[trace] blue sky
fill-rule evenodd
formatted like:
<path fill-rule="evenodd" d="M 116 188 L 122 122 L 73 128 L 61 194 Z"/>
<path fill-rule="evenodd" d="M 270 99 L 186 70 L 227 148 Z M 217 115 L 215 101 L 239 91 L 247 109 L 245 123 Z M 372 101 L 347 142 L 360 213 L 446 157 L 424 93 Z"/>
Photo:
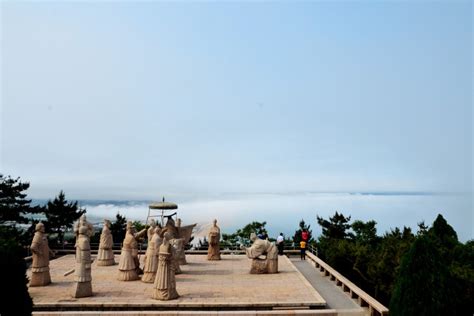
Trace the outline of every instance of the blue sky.
<path fill-rule="evenodd" d="M 1 2 L 1 172 L 32 182 L 29 194 L 36 198 L 52 198 L 62 188 L 73 198 L 116 199 L 153 199 L 165 195 L 176 199 L 234 193 L 291 192 L 321 191 L 326 192 L 390 191 L 467 192 L 472 197 L 472 3 L 468 1 L 412 2 L 282 2 L 208 2 L 83 2 L 67 3 Z M 472 213 L 472 202 L 467 211 Z"/>

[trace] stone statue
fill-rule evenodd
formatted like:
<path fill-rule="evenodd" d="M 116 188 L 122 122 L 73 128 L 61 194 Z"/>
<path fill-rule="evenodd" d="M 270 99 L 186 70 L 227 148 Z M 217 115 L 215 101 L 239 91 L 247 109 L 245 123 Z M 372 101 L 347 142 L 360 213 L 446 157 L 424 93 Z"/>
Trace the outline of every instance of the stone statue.
<path fill-rule="evenodd" d="M 44 224 L 40 222 L 36 225 L 35 230 L 35 234 L 32 241 L 30 248 L 32 252 L 32 274 L 31 279 L 29 285 L 31 287 L 41 286 L 45 286 L 51 283 L 51 279 L 49 269 L 49 257 L 52 252 L 49 247 L 47 237 L 45 233 L 45 229 Z"/>
<path fill-rule="evenodd" d="M 177 238 L 179 237 L 178 230 L 176 226 L 175 222 L 171 216 L 169 216 L 167 221 L 163 229 L 163 234 L 167 232 L 169 233 L 171 237 L 170 239 Z"/>
<path fill-rule="evenodd" d="M 177 218 L 177 226 L 175 223 L 171 216 L 169 216 L 167 222 L 162 233 L 170 232 L 171 238 L 171 243 L 176 250 L 179 264 L 185 265 L 187 263 L 184 250 L 187 243 L 188 244 L 191 238 L 192 231 L 196 224 L 189 225 L 185 226 L 181 226 L 181 219 Z M 178 266 L 177 274 L 181 272 Z"/>
<path fill-rule="evenodd" d="M 138 240 L 145 235 L 147 231 L 146 228 L 137 233 L 130 220 L 127 224 L 127 229 L 125 237 L 122 248 L 119 264 L 119 273 L 118 280 L 123 281 L 131 281 L 139 279 L 139 274 L 141 274 L 141 270 L 139 266 L 138 249 Z"/>
<path fill-rule="evenodd" d="M 99 251 L 98 249 L 97 264 L 99 266 L 109 266 L 115 264 L 114 257 L 113 248 L 112 250 L 113 244 L 113 238 L 110 229 L 111 224 L 109 220 L 104 219 L 104 224 L 100 238 Z"/>
<path fill-rule="evenodd" d="M 278 250 L 274 243 L 267 240 L 263 240 L 258 238 L 253 232 L 250 236 L 250 239 L 253 243 L 251 247 L 245 249 L 248 258 L 253 259 L 251 268 L 250 273 L 253 274 L 274 273 L 278 273 Z"/>
<path fill-rule="evenodd" d="M 160 235 L 162 230 L 159 225 L 155 227 L 154 232 L 149 241 L 145 256 L 144 273 L 141 280 L 146 283 L 153 283 L 155 280 L 156 274 L 158 267 L 158 251 L 163 241 Z"/>
<path fill-rule="evenodd" d="M 181 274 L 182 272 L 180 268 L 181 263 L 182 264 L 187 264 L 184 251 L 184 239 L 182 238 L 179 238 L 175 239 L 171 239 L 170 241 L 170 245 L 171 243 L 174 253 L 174 257 L 173 255 L 175 267 L 175 274 Z"/>
<path fill-rule="evenodd" d="M 219 243 L 220 239 L 220 229 L 217 225 L 217 220 L 215 219 L 214 218 L 213 225 L 210 229 L 208 235 L 208 241 L 209 245 L 208 250 L 208 254 L 207 259 L 210 260 L 221 260 L 220 251 L 220 247 Z"/>
<path fill-rule="evenodd" d="M 76 241 L 77 243 L 79 232 L 79 228 L 82 226 L 86 226 L 87 228 L 87 234 L 89 237 L 89 238 L 93 236 L 94 234 L 94 229 L 93 225 L 89 222 L 88 222 L 85 214 L 83 214 L 75 224 L 74 229 L 74 230 L 76 237 Z"/>
<path fill-rule="evenodd" d="M 149 223 L 149 227 L 150 226 L 147 231 L 147 237 L 149 243 L 151 241 L 153 236 L 155 232 L 156 223 L 154 219 L 151 219 Z"/>
<path fill-rule="evenodd" d="M 75 280 L 76 282 L 74 288 L 72 296 L 76 298 L 92 296 L 91 273 L 91 255 L 89 235 L 89 229 L 86 224 L 79 227 L 78 232 L 78 238 L 76 241 L 76 257 Z"/>
<path fill-rule="evenodd" d="M 170 300 L 178 298 L 179 296 L 176 290 L 175 267 L 173 264 L 173 259 L 174 253 L 172 245 L 170 244 L 171 234 L 170 232 L 165 232 L 163 242 L 159 249 L 159 254 L 158 268 L 154 284 L 153 298 L 159 300 Z"/>

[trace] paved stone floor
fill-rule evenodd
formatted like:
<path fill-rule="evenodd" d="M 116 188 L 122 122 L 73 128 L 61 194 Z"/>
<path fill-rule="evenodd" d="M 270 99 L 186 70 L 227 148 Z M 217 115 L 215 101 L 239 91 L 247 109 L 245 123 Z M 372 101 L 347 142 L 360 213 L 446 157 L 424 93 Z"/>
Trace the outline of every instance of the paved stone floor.
<path fill-rule="evenodd" d="M 207 261 L 204 255 L 187 255 L 188 265 L 181 266 L 183 274 L 177 275 L 177 290 L 180 295 L 180 299 L 169 301 L 159 301 L 152 299 L 153 284 L 144 283 L 140 281 L 122 282 L 117 280 L 118 265 L 106 267 L 99 267 L 94 264 L 92 272 L 94 297 L 76 299 L 71 297 L 74 274 L 65 277 L 63 274 L 74 267 L 74 255 L 67 255 L 50 262 L 52 284 L 45 287 L 37 287 L 29 288 L 30 295 L 33 299 L 35 306 L 43 310 L 52 310 L 58 308 L 74 309 L 76 307 L 95 309 L 124 308 L 131 307 L 135 308 L 172 309 L 215 309 L 296 308 L 319 307 L 324 308 L 326 302 L 297 269 L 286 256 L 279 256 L 279 274 L 253 275 L 249 274 L 250 261 L 245 255 L 224 255 L 222 261 Z M 115 262 L 119 261 L 118 255 Z"/>
<path fill-rule="evenodd" d="M 343 311 L 359 312 L 363 315 L 367 312 L 367 308 L 363 308 L 358 305 L 355 300 L 350 298 L 350 296 L 342 291 L 341 287 L 337 286 L 335 282 L 332 281 L 313 266 L 315 265 L 306 260 L 302 260 L 298 257 L 294 257 L 290 259 L 295 266 L 305 277 L 316 290 L 326 299 L 327 303 L 326 308 L 335 309 L 339 311 L 345 310 Z"/>

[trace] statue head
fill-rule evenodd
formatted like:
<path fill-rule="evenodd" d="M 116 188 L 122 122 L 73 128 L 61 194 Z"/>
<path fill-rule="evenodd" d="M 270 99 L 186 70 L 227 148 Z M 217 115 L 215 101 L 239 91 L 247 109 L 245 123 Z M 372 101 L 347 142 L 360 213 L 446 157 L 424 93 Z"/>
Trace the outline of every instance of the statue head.
<path fill-rule="evenodd" d="M 81 224 L 82 223 L 86 223 L 87 221 L 86 215 L 84 214 L 82 214 L 79 220 Z"/>
<path fill-rule="evenodd" d="M 179 217 L 176 222 L 176 227 L 181 227 L 181 220 Z"/>
<path fill-rule="evenodd" d="M 45 232 L 45 228 L 43 223 L 42 222 L 38 222 L 40 223 L 37 223 L 35 227 L 35 231 L 44 233 Z"/>
<path fill-rule="evenodd" d="M 156 221 L 154 219 L 150 219 L 149 222 L 149 224 L 151 227 L 155 227 L 156 225 Z"/>
<path fill-rule="evenodd" d="M 250 239 L 253 243 L 257 238 L 257 235 L 255 233 L 251 233 L 250 235 Z"/>
<path fill-rule="evenodd" d="M 110 228 L 111 224 L 110 220 L 104 219 L 103 224 L 103 229 L 108 228 Z"/>
<path fill-rule="evenodd" d="M 175 223 L 171 216 L 169 217 L 168 218 L 168 219 L 166 223 L 166 226 L 171 226 L 175 227 Z"/>
<path fill-rule="evenodd" d="M 213 222 L 213 226 L 217 226 L 217 219 L 214 219 Z"/>
<path fill-rule="evenodd" d="M 128 221 L 127 223 L 126 230 L 132 232 L 133 232 L 134 228 L 132 221 Z"/>
<path fill-rule="evenodd" d="M 157 225 L 154 230 L 155 235 L 156 234 L 159 234 L 160 235 L 162 229 L 161 226 Z"/>
<path fill-rule="evenodd" d="M 167 232 L 164 233 L 163 238 L 169 241 L 170 240 L 171 240 L 173 236 L 172 235 L 171 233 L 167 231 Z"/>

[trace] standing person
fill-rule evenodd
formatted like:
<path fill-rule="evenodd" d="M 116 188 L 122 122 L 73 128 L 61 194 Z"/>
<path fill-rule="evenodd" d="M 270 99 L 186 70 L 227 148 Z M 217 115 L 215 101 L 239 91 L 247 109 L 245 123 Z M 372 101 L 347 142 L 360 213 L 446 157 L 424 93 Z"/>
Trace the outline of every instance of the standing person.
<path fill-rule="evenodd" d="M 307 230 L 305 230 L 307 229 L 303 230 L 301 236 L 303 241 L 308 242 L 309 235 Z"/>
<path fill-rule="evenodd" d="M 306 241 L 302 240 L 300 242 L 301 259 L 301 260 L 305 260 L 306 245 L 307 245 Z"/>
<path fill-rule="evenodd" d="M 283 255 L 284 247 L 284 240 L 283 233 L 280 233 L 279 237 L 278 235 L 276 242 L 277 240 L 278 253 L 279 255 Z"/>

